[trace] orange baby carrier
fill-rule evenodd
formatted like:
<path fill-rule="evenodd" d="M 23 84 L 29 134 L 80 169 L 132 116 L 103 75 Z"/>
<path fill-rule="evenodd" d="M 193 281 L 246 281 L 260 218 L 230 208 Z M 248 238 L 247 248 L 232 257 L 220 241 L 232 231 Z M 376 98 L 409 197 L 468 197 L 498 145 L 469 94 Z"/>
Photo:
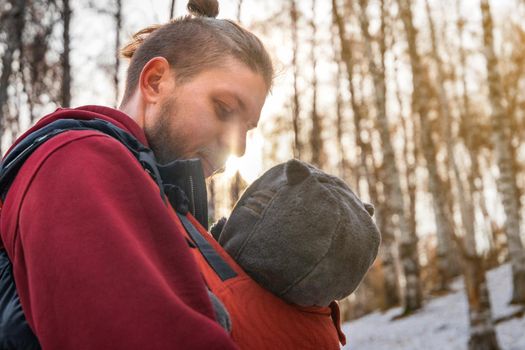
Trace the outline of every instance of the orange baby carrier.
<path fill-rule="evenodd" d="M 184 216 L 172 211 L 176 222 L 180 226 L 181 232 L 185 232 L 187 239 L 194 243 L 198 249 L 194 249 L 194 255 L 206 282 L 211 291 L 222 301 L 230 315 L 232 326 L 231 336 L 241 349 L 340 349 L 339 343 L 345 344 L 345 337 L 340 328 L 340 318 L 338 305 L 335 301 L 328 307 L 304 307 L 288 304 L 262 287 L 246 274 L 242 269 L 201 225 L 191 214 Z"/>

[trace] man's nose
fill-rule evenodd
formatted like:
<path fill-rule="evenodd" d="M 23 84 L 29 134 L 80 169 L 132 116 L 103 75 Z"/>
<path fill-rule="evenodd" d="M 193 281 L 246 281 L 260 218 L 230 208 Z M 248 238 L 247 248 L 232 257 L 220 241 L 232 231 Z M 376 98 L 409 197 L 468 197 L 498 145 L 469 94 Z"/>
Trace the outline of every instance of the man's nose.
<path fill-rule="evenodd" d="M 246 128 L 239 126 L 240 127 L 235 127 L 230 130 L 229 135 L 227 135 L 229 147 L 230 154 L 240 157 L 244 155 L 246 147 L 246 140 L 247 132 Z"/>

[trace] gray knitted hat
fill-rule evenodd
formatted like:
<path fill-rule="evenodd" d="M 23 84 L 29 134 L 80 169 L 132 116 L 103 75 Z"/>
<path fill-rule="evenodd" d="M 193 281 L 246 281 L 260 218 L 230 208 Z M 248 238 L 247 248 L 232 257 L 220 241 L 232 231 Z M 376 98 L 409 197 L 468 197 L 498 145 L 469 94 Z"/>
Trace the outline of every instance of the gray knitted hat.
<path fill-rule="evenodd" d="M 219 236 L 218 241 L 246 272 L 261 285 L 288 302 L 304 306 L 327 306 L 331 301 L 342 299 L 354 291 L 372 264 L 377 254 L 380 241 L 380 234 L 372 218 L 373 206 L 363 203 L 342 180 L 298 160 L 290 160 L 267 171 L 243 193 Z"/>

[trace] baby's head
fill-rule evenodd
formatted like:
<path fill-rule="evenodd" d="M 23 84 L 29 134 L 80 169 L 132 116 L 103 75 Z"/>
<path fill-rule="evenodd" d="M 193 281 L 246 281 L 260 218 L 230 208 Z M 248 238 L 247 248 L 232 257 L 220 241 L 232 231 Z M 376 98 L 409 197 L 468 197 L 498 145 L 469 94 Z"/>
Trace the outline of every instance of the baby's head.
<path fill-rule="evenodd" d="M 303 306 L 326 306 L 332 301 L 344 298 L 355 290 L 376 257 L 380 241 L 380 234 L 372 218 L 373 208 L 370 204 L 364 204 L 343 181 L 301 161 L 291 160 L 269 170 L 251 185 L 241 196 L 218 238 L 219 242 L 246 272 L 261 285 L 286 301 Z"/>

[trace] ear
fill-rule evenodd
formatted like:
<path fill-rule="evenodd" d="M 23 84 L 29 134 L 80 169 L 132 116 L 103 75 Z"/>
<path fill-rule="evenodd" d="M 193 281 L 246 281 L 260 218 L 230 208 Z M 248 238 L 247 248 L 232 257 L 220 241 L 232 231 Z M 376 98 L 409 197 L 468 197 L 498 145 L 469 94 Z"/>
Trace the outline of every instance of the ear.
<path fill-rule="evenodd" d="M 369 214 L 371 216 L 373 216 L 375 212 L 375 209 L 373 205 L 369 203 L 363 203 L 366 210 Z"/>
<path fill-rule="evenodd" d="M 212 225 L 209 231 L 212 235 L 216 241 L 218 241 L 221 234 L 227 221 L 226 217 L 221 217 L 219 220 Z"/>
<path fill-rule="evenodd" d="M 146 63 L 141 72 L 139 83 L 139 88 L 146 103 L 156 103 L 163 97 L 166 89 L 170 84 L 174 84 L 174 76 L 168 61 L 163 57 L 154 57 Z"/>
<path fill-rule="evenodd" d="M 292 159 L 287 162 L 285 166 L 285 170 L 287 178 L 288 185 L 294 185 L 300 183 L 310 175 L 310 171 L 306 165 L 300 161 L 295 159 Z"/>

